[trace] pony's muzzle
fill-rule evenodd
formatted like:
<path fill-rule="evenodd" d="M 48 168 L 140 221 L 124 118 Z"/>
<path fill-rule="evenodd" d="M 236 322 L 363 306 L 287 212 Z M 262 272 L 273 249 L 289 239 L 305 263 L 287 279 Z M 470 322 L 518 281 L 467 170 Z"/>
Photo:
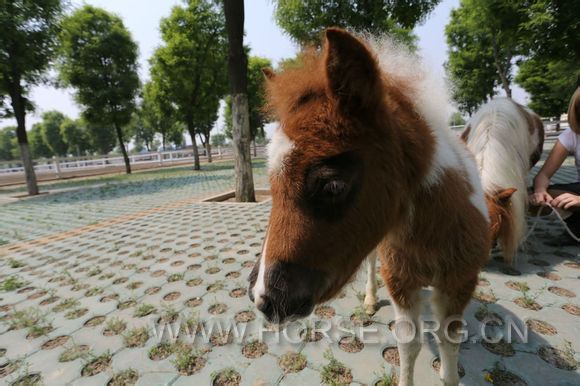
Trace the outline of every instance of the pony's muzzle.
<path fill-rule="evenodd" d="M 259 260 L 249 277 L 250 284 L 248 293 L 250 299 L 263 314 L 269 322 L 280 323 L 308 316 L 313 310 L 317 298 L 322 289 L 322 285 L 325 281 L 323 272 L 292 263 L 282 262 L 276 262 L 268 266 Z"/>

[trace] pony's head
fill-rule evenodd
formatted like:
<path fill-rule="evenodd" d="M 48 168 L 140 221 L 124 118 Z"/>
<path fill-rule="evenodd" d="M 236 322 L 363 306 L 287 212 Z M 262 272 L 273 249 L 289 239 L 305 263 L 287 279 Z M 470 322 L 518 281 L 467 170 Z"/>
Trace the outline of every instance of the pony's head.
<path fill-rule="evenodd" d="M 411 110 L 409 103 L 394 86 L 390 88 L 373 53 L 366 43 L 343 30 L 327 29 L 325 45 L 320 54 L 312 50 L 303 54 L 301 67 L 289 69 L 278 74 L 266 70 L 268 107 L 280 124 L 273 136 L 269 149 L 269 167 L 272 201 L 272 210 L 261 257 L 250 275 L 250 297 L 269 320 L 279 322 L 308 315 L 316 304 L 332 298 L 348 282 L 364 259 L 380 241 L 386 230 L 404 210 L 400 204 L 403 181 L 400 174 L 403 156 L 389 127 L 402 126 L 402 120 L 407 119 L 406 128 L 424 124 Z M 405 119 L 402 110 L 409 116 Z"/>
<path fill-rule="evenodd" d="M 485 194 L 486 203 L 488 208 L 490 219 L 490 226 L 492 245 L 495 245 L 499 240 L 502 244 L 505 253 L 511 256 L 505 256 L 509 259 L 513 257 L 512 253 L 517 249 L 518 245 L 512 245 L 514 224 L 514 220 L 512 210 L 512 204 L 511 200 L 512 196 L 517 190 L 516 188 L 508 188 L 506 189 L 499 189 L 494 192 Z"/>

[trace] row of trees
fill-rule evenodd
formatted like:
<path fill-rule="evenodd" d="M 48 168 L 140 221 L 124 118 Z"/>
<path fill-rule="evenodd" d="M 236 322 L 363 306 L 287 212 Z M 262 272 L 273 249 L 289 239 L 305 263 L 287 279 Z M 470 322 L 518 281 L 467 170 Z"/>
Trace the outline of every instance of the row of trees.
<path fill-rule="evenodd" d="M 211 131 L 217 118 L 220 102 L 228 93 L 228 76 L 230 80 L 229 112 L 239 108 L 235 95 L 246 95 L 247 59 L 242 45 L 242 54 L 231 51 L 234 45 L 243 43 L 243 2 L 200 0 L 184 0 L 183 5 L 174 7 L 169 17 L 162 19 L 160 26 L 163 42 L 150 59 L 150 80 L 142 86 L 138 75 L 138 47 L 120 18 L 102 9 L 86 5 L 66 16 L 64 0 L 8 0 L 0 5 L 0 118 L 16 118 L 17 128 L 4 128 L 0 133 L 0 158 L 8 159 L 18 155 L 23 159 L 29 194 L 38 194 L 32 161 L 32 157 L 88 153 L 96 151 L 104 153 L 111 151 L 114 144 L 124 157 L 127 173 L 132 172 L 127 152 L 127 143 L 132 139 L 149 150 L 154 148 L 156 135 L 160 133 L 163 149 L 169 141 L 181 145 L 184 129 L 190 135 L 193 145 L 198 138 L 211 158 Z M 56 112 L 45 113 L 42 122 L 34 126 L 30 132 L 26 131 L 26 113 L 34 109 L 33 103 L 27 97 L 31 87 L 48 81 L 47 73 L 50 68 L 57 70 L 58 84 L 73 89 L 75 98 L 82 110 L 82 120 L 73 121 Z M 228 123 L 228 133 L 233 139 L 241 130 L 244 144 L 264 130 L 254 127 L 250 135 L 249 124 L 265 124 L 265 118 L 247 119 L 249 109 L 258 114 L 257 102 L 261 104 L 260 97 L 251 96 L 250 106 L 237 112 L 246 116 L 247 124 L 236 125 L 236 114 L 228 116 L 234 123 Z M 250 83 L 251 91 L 260 89 L 257 73 L 258 69 L 254 65 Z M 237 150 L 243 153 L 245 168 L 249 167 L 249 144 Z M 200 169 L 198 149 L 194 146 L 194 169 Z M 251 63 L 270 63 L 263 58 L 252 58 Z M 213 142 L 224 143 L 219 136 Z M 227 11 L 233 8 L 228 21 Z"/>
<path fill-rule="evenodd" d="M 454 98 L 461 110 L 469 114 L 476 110 L 478 106 L 497 93 L 498 89 L 503 89 L 507 97 L 511 97 L 514 80 L 530 94 L 529 106 L 542 116 L 558 116 L 565 111 L 570 96 L 575 88 L 576 77 L 580 71 L 580 25 L 577 0 L 550 1 L 546 0 L 462 0 L 459 8 L 452 10 L 450 22 L 446 27 L 449 56 L 446 66 L 454 85 Z"/>

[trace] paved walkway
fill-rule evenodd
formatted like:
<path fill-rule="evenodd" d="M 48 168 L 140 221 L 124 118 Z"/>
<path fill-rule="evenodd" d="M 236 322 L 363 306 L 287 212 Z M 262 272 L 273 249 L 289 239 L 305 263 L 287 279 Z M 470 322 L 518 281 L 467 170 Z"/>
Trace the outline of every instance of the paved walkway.
<path fill-rule="evenodd" d="M 63 385 L 68 384 L 140 384 L 144 385 L 267 384 L 389 384 L 389 377 L 397 372 L 398 358 L 390 327 L 394 314 L 384 287 L 379 290 L 381 309 L 370 319 L 362 311 L 363 275 L 350 284 L 339 298 L 317 309 L 310 326 L 297 324 L 278 334 L 270 325 L 263 328 L 257 312 L 246 296 L 247 277 L 260 251 L 270 209 L 269 202 L 254 204 L 202 203 L 200 199 L 232 188 L 233 174 L 231 162 L 206 166 L 202 173 L 179 167 L 140 173 L 127 178 L 122 176 L 50 184 L 53 194 L 12 202 L 13 190 L 0 192 L 6 203 L 0 205 L 0 325 L 0 383 Z M 580 280 L 580 249 L 573 247 L 552 248 L 544 243 L 563 231 L 557 222 L 543 218 L 513 268 L 505 266 L 495 252 L 481 276 L 480 285 L 466 313 L 469 338 L 461 347 L 462 385 L 580 385 Z M 506 338 L 495 344 L 482 342 L 479 321 L 492 315 L 520 330 L 529 329 L 525 344 L 516 336 L 509 344 Z M 416 367 L 416 385 L 438 385 L 436 351 L 432 339 L 426 339 Z M 255 162 L 256 185 L 267 186 L 264 161 Z M 555 180 L 572 181 L 575 172 L 568 164 Z M 363 324 L 368 331 L 350 340 L 348 330 Z M 168 327 L 182 327 L 177 342 L 172 341 Z M 496 336 L 509 329 L 491 326 L 487 333 Z M 235 331 L 219 333 L 218 326 L 227 329 L 235 326 Z"/>

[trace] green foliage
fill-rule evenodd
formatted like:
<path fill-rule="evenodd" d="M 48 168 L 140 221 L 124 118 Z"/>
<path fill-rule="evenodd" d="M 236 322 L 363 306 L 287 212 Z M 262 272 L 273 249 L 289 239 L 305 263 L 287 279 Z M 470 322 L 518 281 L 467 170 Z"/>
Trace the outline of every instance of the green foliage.
<path fill-rule="evenodd" d="M 16 127 L 11 126 L 0 129 L 0 160 L 6 160 L 6 161 L 14 159 L 14 152 L 16 148 L 15 144 L 16 142 Z"/>
<path fill-rule="evenodd" d="M 259 57 L 250 57 L 248 61 L 248 81 L 247 85 L 248 101 L 250 116 L 249 120 L 250 126 L 250 130 L 252 141 L 258 137 L 265 137 L 264 129 L 264 125 L 271 120 L 263 113 L 262 108 L 265 102 L 264 85 L 265 78 L 262 72 L 263 68 L 272 66 L 270 59 Z M 227 96 L 225 111 L 225 133 L 228 138 L 232 139 L 232 115 L 231 98 Z"/>
<path fill-rule="evenodd" d="M 42 138 L 45 144 L 46 144 L 53 154 L 60 156 L 67 156 L 68 146 L 62 137 L 60 128 L 66 117 L 61 112 L 55 111 L 49 111 L 42 114 L 41 130 Z"/>
<path fill-rule="evenodd" d="M 302 45 L 319 45 L 321 31 L 326 27 L 334 26 L 375 33 L 381 33 L 388 32 L 411 46 L 415 43 L 416 37 L 412 32 L 413 28 L 424 20 L 441 0 L 382 1 L 365 1 L 339 0 L 335 1 L 319 0 L 302 1 L 296 0 L 275 0 L 275 19 L 278 25 L 294 40 Z"/>
<path fill-rule="evenodd" d="M 90 143 L 91 149 L 95 150 L 99 154 L 107 154 L 111 152 L 115 147 L 116 141 L 115 134 L 115 130 L 113 126 L 109 124 L 104 124 L 90 123 L 83 119 L 81 119 L 81 125 L 86 126 L 87 128 L 87 133 Z"/>
<path fill-rule="evenodd" d="M 83 114 L 87 121 L 94 123 L 124 126 L 129 123 L 134 107 L 134 101 L 139 85 L 137 70 L 138 47 L 120 18 L 102 9 L 90 6 L 84 6 L 65 19 L 61 36 L 62 45 L 60 65 L 60 75 L 65 84 L 76 88 L 76 101 L 85 107 Z"/>
<path fill-rule="evenodd" d="M 158 78 L 156 82 L 149 81 L 144 85 L 142 93 L 142 102 L 139 111 L 143 121 L 143 130 L 149 133 L 160 133 L 162 138 L 162 147 L 164 150 L 167 146 L 167 140 L 172 141 L 178 138 L 177 145 L 182 144 L 182 136 L 183 126 L 178 124 L 176 113 L 173 103 L 166 91 L 167 87 L 162 85 L 163 79 Z"/>
<path fill-rule="evenodd" d="M 471 114 L 481 104 L 496 93 L 495 88 L 501 85 L 509 96 L 511 89 L 513 59 L 521 52 L 520 42 L 518 32 L 519 24 L 524 20 L 519 3 L 506 0 L 463 0 L 458 8 L 452 11 L 450 21 L 445 30 L 449 51 L 449 56 L 446 67 L 454 86 L 453 97 L 461 111 Z"/>
<path fill-rule="evenodd" d="M 458 112 L 454 112 L 451 116 L 449 120 L 449 124 L 452 126 L 456 126 L 463 125 L 465 124 L 465 120 L 462 114 Z"/>
<path fill-rule="evenodd" d="M 30 147 L 30 151 L 34 159 L 41 158 L 51 158 L 54 154 L 48 146 L 45 141 L 42 134 L 42 123 L 35 123 L 32 127 L 28 134 L 28 139 Z"/>
<path fill-rule="evenodd" d="M 519 26 L 523 36 L 522 43 L 530 52 L 532 57 L 569 62 L 580 61 L 580 19 L 578 15 L 579 4 L 577 0 L 562 0 L 558 1 L 544 0 L 535 0 L 531 1 L 522 1 L 522 10 L 526 12 L 527 19 Z M 575 70 L 580 70 L 578 63 Z"/>
<path fill-rule="evenodd" d="M 183 6 L 174 6 L 169 17 L 162 19 L 160 29 L 164 44 L 156 50 L 151 60 L 151 78 L 160 99 L 173 101 L 178 119 L 186 126 L 195 143 L 195 133 L 203 133 L 209 140 L 209 131 L 217 118 L 219 101 L 225 93 L 227 85 L 226 66 L 227 50 L 224 15 L 216 3 L 206 0 L 190 0 Z"/>
<path fill-rule="evenodd" d="M 11 94 L 11 97 L 22 96 L 27 107 L 32 108 L 31 104 L 26 101 L 25 96 L 31 87 L 45 81 L 45 73 L 55 53 L 59 28 L 59 23 L 63 9 L 63 0 L 12 0 L 0 2 L 0 99 L 7 94 Z M 0 104 L 1 107 L 9 109 L 7 103 Z M 8 115 L 13 115 L 15 111 L 9 110 Z"/>
<path fill-rule="evenodd" d="M 223 146 L 226 144 L 226 140 L 227 138 L 225 134 L 221 133 L 218 133 L 211 136 L 211 142 L 212 146 L 216 147 L 219 146 Z"/>
<path fill-rule="evenodd" d="M 19 277 L 17 276 L 10 276 L 3 280 L 0 284 L 0 290 L 8 292 L 13 291 L 22 287 L 26 284 L 25 282 L 21 281 Z"/>
<path fill-rule="evenodd" d="M 575 89 L 575 82 L 580 66 L 575 62 L 568 62 L 560 60 L 545 59 L 539 58 L 531 58 L 521 63 L 515 80 L 519 84 L 531 95 L 529 106 L 534 111 L 542 116 L 551 117 L 558 117 L 567 110 L 569 100 Z"/>
<path fill-rule="evenodd" d="M 60 125 L 60 133 L 65 143 L 67 144 L 69 153 L 77 155 L 83 155 L 88 152 L 92 152 L 93 148 L 91 145 L 88 131 L 86 126 L 82 120 L 73 120 L 66 117 Z"/>

